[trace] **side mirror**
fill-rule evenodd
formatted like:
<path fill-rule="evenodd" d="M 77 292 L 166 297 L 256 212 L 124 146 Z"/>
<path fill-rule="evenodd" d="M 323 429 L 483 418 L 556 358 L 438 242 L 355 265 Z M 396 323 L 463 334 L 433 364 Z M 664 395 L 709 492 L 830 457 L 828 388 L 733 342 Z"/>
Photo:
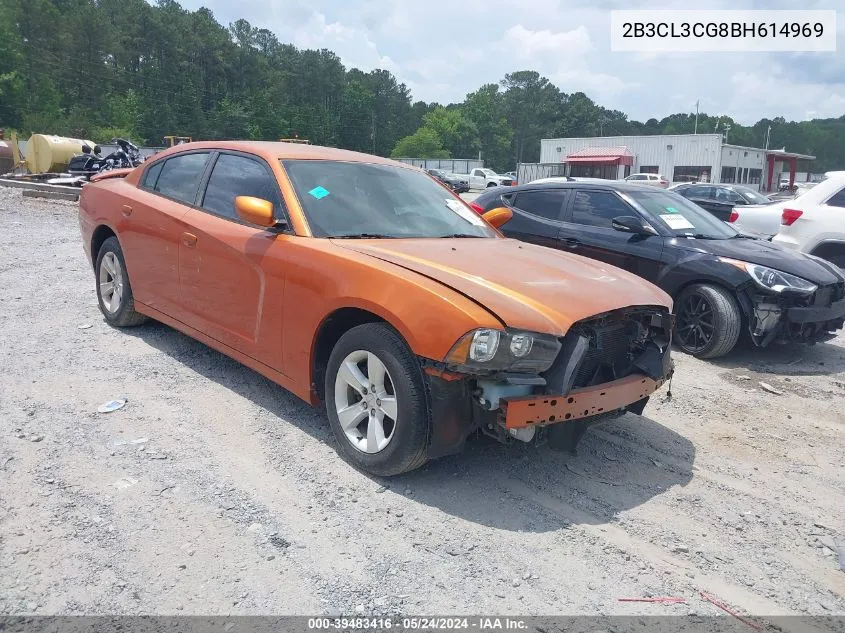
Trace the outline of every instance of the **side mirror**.
<path fill-rule="evenodd" d="M 90 154 L 92 150 L 91 151 L 91 147 L 86 144 L 83 144 L 81 148 L 82 153 L 85 154 Z"/>
<path fill-rule="evenodd" d="M 499 228 L 508 222 L 513 217 L 513 212 L 506 207 L 498 207 L 483 213 L 482 218 L 495 228 Z"/>
<path fill-rule="evenodd" d="M 612 228 L 619 231 L 631 233 L 639 235 L 654 235 L 653 231 L 648 227 L 639 219 L 633 216 L 620 216 L 612 219 Z"/>
<path fill-rule="evenodd" d="M 269 228 L 280 225 L 274 216 L 274 210 L 272 202 L 259 198 L 248 196 L 237 196 L 235 199 L 235 209 L 239 218 L 252 224 Z"/>
<path fill-rule="evenodd" d="M 101 146 L 97 145 L 95 145 L 93 149 L 93 150 L 95 154 L 99 154 L 103 151 L 102 150 Z"/>

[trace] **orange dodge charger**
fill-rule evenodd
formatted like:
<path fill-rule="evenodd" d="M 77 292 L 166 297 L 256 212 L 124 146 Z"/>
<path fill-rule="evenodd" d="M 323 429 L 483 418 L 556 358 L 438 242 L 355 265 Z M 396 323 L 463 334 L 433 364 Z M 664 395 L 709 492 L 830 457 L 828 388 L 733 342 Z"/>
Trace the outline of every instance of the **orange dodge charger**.
<path fill-rule="evenodd" d="M 508 220 L 510 211 L 496 208 L 481 218 L 457 196 L 417 168 L 371 155 L 301 144 L 246 142 L 187 143 L 162 152 L 135 169 L 105 173 L 82 189 L 79 215 L 84 248 L 93 266 L 100 309 L 108 322 L 117 327 L 140 325 L 148 316 L 169 325 L 252 368 L 313 405 L 324 403 L 342 455 L 362 470 L 385 477 L 418 468 L 429 459 L 460 451 L 469 435 L 479 430 L 502 441 L 546 442 L 553 448 L 572 450 L 590 422 L 628 410 L 641 415 L 648 397 L 670 377 L 671 298 L 652 284 L 604 263 L 505 238 L 494 227 Z"/>

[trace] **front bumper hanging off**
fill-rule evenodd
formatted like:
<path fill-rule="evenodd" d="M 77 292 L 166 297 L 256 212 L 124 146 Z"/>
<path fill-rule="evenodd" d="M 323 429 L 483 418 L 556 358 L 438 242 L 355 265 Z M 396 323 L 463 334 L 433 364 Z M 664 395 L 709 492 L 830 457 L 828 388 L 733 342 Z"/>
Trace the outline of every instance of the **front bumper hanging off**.
<path fill-rule="evenodd" d="M 504 425 L 506 429 L 515 429 L 580 419 L 620 409 L 649 396 L 666 382 L 666 377 L 656 380 L 640 375 L 633 375 L 609 383 L 573 390 L 567 396 L 532 396 L 502 399 Z"/>

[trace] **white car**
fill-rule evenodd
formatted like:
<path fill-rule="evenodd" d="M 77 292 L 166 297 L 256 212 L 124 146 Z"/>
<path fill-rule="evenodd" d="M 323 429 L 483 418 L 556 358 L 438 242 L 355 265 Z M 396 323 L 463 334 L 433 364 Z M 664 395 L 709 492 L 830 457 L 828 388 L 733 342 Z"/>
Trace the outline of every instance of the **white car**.
<path fill-rule="evenodd" d="M 527 184 L 550 183 L 579 182 L 599 182 L 608 183 L 608 179 L 581 177 L 573 177 L 561 176 L 559 177 L 547 177 L 531 181 Z"/>
<path fill-rule="evenodd" d="M 784 202 L 781 217 L 781 226 L 773 241 L 784 246 L 828 260 L 841 268 L 845 268 L 845 172 L 831 172 L 832 176 L 793 199 Z"/>
<path fill-rule="evenodd" d="M 515 179 L 505 175 L 500 175 L 492 170 L 485 168 L 474 168 L 468 175 L 462 174 L 458 174 L 459 178 L 468 180 L 471 189 L 484 189 L 489 187 L 502 186 L 508 186 L 513 185 L 516 181 Z"/>
<path fill-rule="evenodd" d="M 657 186 L 664 188 L 668 187 L 670 183 L 663 175 L 650 173 L 635 173 L 637 174 L 632 174 L 623 179 L 624 181 Z"/>
<path fill-rule="evenodd" d="M 778 201 L 769 205 L 751 205 L 733 208 L 730 221 L 747 231 L 773 237 L 773 241 L 806 253 L 816 255 L 845 266 L 845 172 L 827 172 L 823 181 L 810 188 L 804 189 L 795 197 Z"/>

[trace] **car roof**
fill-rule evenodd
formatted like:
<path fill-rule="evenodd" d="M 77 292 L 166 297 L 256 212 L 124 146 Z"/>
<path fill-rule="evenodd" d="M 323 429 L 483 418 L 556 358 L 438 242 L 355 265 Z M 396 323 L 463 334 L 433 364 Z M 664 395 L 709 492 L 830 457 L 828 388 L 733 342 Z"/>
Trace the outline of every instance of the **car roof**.
<path fill-rule="evenodd" d="M 331 160 L 392 165 L 406 168 L 419 169 L 411 165 L 369 154 L 341 149 L 301 143 L 293 143 L 262 141 L 200 141 L 178 145 L 167 149 L 155 155 L 155 159 L 173 154 L 195 150 L 212 150 L 216 149 L 247 152 L 261 156 L 268 160 L 283 160 L 288 159 L 311 160 Z"/>
<path fill-rule="evenodd" d="M 543 182 L 529 183 L 521 185 L 491 188 L 490 193 L 519 192 L 519 191 L 553 189 L 592 189 L 620 191 L 644 191 L 651 192 L 664 191 L 653 186 L 623 181 L 614 181 L 610 180 L 602 181 L 597 180 L 595 181 L 577 181 Z"/>

